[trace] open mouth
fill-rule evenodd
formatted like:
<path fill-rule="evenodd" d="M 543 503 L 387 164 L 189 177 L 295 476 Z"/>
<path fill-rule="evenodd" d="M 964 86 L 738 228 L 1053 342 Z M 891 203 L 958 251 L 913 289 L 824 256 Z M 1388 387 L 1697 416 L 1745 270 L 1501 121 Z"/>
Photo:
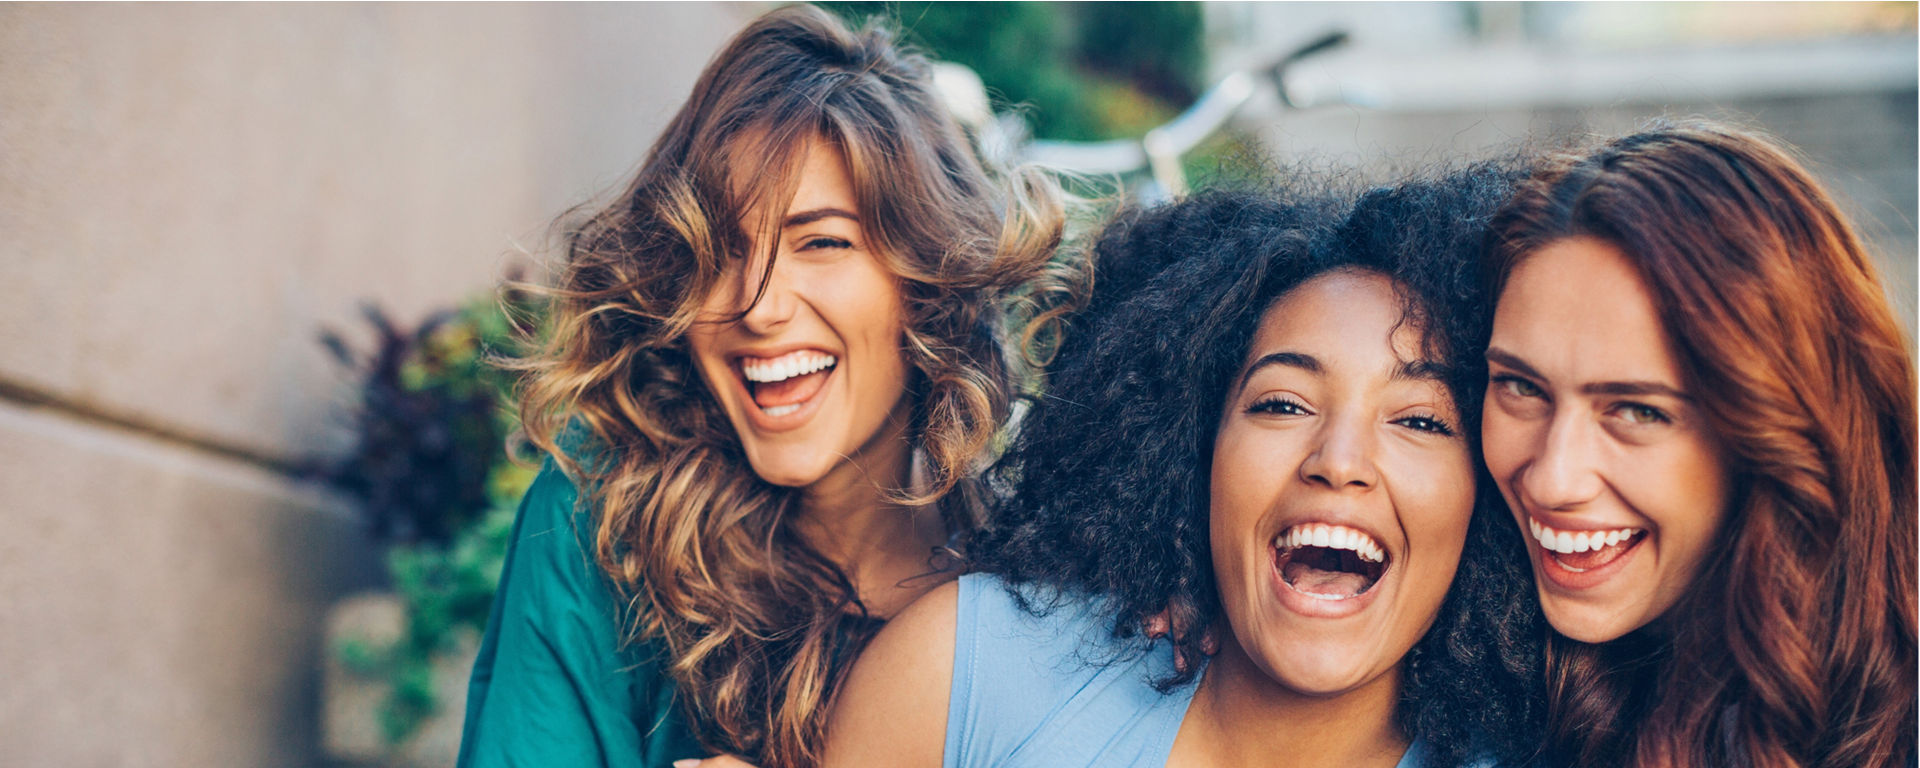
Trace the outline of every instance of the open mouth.
<path fill-rule="evenodd" d="M 752 401 L 766 415 L 776 417 L 792 414 L 821 391 L 838 362 L 835 356 L 812 350 L 801 350 L 770 358 L 742 357 L 737 360 L 738 367 Z"/>
<path fill-rule="evenodd" d="M 1292 589 L 1320 599 L 1339 600 L 1354 598 L 1364 594 L 1378 582 L 1388 567 L 1387 551 L 1367 533 L 1343 526 L 1323 523 L 1305 523 L 1283 530 L 1274 541 L 1274 563 L 1283 581 Z"/>
<path fill-rule="evenodd" d="M 1562 531 L 1543 525 L 1529 516 L 1528 520 L 1531 533 L 1547 557 L 1566 570 L 1576 573 L 1581 573 L 1602 567 L 1620 558 L 1645 538 L 1646 530 L 1637 528 L 1579 531 Z"/>

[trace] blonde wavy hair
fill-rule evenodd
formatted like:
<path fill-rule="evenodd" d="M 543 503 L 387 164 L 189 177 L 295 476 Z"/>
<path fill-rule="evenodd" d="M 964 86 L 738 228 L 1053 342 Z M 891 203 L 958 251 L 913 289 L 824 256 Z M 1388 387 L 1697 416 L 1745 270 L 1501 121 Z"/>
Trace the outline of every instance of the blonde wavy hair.
<path fill-rule="evenodd" d="M 771 11 L 742 30 L 708 66 L 620 198 L 561 219 L 566 260 L 550 289 L 550 335 L 525 369 L 520 408 L 527 436 L 574 477 L 595 511 L 594 555 L 633 609 L 629 642 L 659 641 L 695 732 L 707 746 L 777 767 L 817 763 L 829 696 L 875 626 L 846 574 L 792 529 L 799 493 L 764 482 L 750 469 L 732 425 L 693 367 L 687 336 L 704 298 L 751 249 L 750 225 L 770 244 L 771 221 L 743 222 L 742 215 L 764 199 L 763 211 L 785 210 L 806 144 L 824 140 L 843 152 L 867 236 L 902 288 L 911 434 L 926 480 L 917 489 L 889 489 L 902 504 L 934 504 L 958 542 L 980 525 L 988 490 L 976 475 L 1016 399 L 1030 392 L 1060 315 L 1078 303 L 1091 282 L 1082 262 L 1060 250 L 1066 200 L 1054 181 L 1031 168 L 988 173 L 933 91 L 929 62 L 894 45 L 889 31 L 872 22 L 856 32 L 811 5 Z M 591 430 L 589 449 L 561 443 L 563 433 Z"/>

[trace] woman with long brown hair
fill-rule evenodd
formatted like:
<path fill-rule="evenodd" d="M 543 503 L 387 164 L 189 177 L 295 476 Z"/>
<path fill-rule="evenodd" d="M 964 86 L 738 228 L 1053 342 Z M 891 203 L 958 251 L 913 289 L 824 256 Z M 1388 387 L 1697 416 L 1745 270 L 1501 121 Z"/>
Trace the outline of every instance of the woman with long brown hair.
<path fill-rule="evenodd" d="M 651 765 L 723 752 L 765 766 L 807 766 L 816 760 L 829 695 L 876 626 L 923 592 L 954 577 L 935 551 L 960 546 L 979 523 L 987 490 L 975 474 L 1032 370 L 1026 343 L 1078 294 L 1084 277 L 1073 263 L 1054 259 L 1064 218 L 1057 187 L 1034 171 L 989 174 L 934 94 L 927 60 L 898 49 L 876 25 L 854 32 L 815 7 L 772 10 L 742 30 L 708 66 L 624 193 L 565 230 L 566 261 L 552 294 L 552 334 L 525 383 L 520 410 L 529 438 L 552 459 L 524 501 L 503 581 L 471 685 L 461 765 Z"/>
<path fill-rule="evenodd" d="M 1703 123 L 1643 132 L 1550 164 L 1495 218 L 1490 266 L 1496 301 L 1483 429 L 1485 460 L 1525 534 L 1543 609 L 1556 634 L 1549 643 L 1549 759 L 1568 766 L 1876 766 L 1911 764 L 1915 757 L 1916 551 L 1915 375 L 1911 352 L 1862 243 L 1818 183 L 1781 148 L 1747 133 Z"/>

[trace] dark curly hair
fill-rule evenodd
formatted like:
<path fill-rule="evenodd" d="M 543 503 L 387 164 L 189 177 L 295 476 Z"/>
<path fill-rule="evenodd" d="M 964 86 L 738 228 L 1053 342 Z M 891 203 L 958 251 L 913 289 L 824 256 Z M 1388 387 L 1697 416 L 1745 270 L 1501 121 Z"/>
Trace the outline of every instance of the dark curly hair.
<path fill-rule="evenodd" d="M 1447 365 L 1446 380 L 1465 420 L 1460 433 L 1476 438 L 1491 311 L 1478 272 L 1487 221 L 1511 190 L 1519 164 L 1504 161 L 1420 177 L 1351 196 L 1328 176 L 1289 174 L 1288 187 L 1207 193 L 1175 205 L 1122 215 L 1098 240 L 1095 257 L 1101 277 L 1086 310 L 1072 320 L 1044 398 L 1035 404 L 994 476 L 1015 493 L 976 542 L 973 566 L 1019 585 L 1043 585 L 1049 594 L 1089 594 L 1104 602 L 1123 647 L 1145 648 L 1141 620 L 1166 609 L 1174 627 L 1205 628 L 1221 616 L 1208 538 L 1208 477 L 1220 408 L 1265 310 L 1293 288 L 1330 269 L 1357 268 L 1389 275 L 1401 288 L 1409 321 L 1424 327 L 1428 356 Z M 1434 765 L 1458 765 L 1484 753 L 1512 765 L 1532 758 L 1542 726 L 1541 620 L 1518 535 L 1483 468 L 1470 530 L 1455 582 L 1432 627 L 1407 655 L 1397 720 L 1408 735 L 1426 740 Z M 1197 659 L 1200 633 L 1187 631 L 1173 637 L 1177 651 Z M 1164 691 L 1193 681 L 1196 665 L 1155 683 Z M 1034 601 L 1027 608 L 1042 613 L 1052 606 Z"/>

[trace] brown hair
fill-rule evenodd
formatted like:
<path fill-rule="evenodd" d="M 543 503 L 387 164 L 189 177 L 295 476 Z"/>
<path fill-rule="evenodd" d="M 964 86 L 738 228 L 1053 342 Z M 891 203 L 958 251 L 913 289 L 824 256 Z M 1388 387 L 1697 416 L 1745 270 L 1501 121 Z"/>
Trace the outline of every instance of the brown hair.
<path fill-rule="evenodd" d="M 1705 418 L 1729 454 L 1735 494 L 1716 551 L 1678 604 L 1661 620 L 1665 634 L 1640 632 L 1607 644 L 1586 645 L 1555 635 L 1549 643 L 1550 755 L 1567 765 L 1878 766 L 1912 762 L 1915 748 L 1916 556 L 1915 372 L 1906 340 L 1859 238 L 1815 180 L 1782 149 L 1759 137 L 1710 124 L 1690 124 L 1618 138 L 1586 156 L 1558 158 L 1526 185 L 1493 222 L 1491 267 L 1495 297 L 1513 268 L 1533 252 L 1563 237 L 1588 236 L 1609 241 L 1629 256 L 1649 290 Z"/>
<path fill-rule="evenodd" d="M 791 530 L 799 493 L 761 481 L 747 464 L 733 427 L 692 366 L 686 335 L 704 298 L 751 246 L 744 225 L 768 232 L 773 222 L 741 220 L 757 201 L 776 215 L 794 191 L 799 161 L 809 141 L 826 141 L 843 152 L 866 234 L 903 291 L 911 440 L 922 455 L 928 482 L 919 492 L 892 489 L 902 503 L 937 504 L 951 531 L 962 538 L 978 526 L 986 496 L 975 472 L 1030 375 L 1040 332 L 1085 289 L 1078 261 L 1056 256 L 1064 218 L 1061 195 L 1052 180 L 1029 169 L 989 174 L 934 94 L 928 61 L 895 48 L 887 31 L 871 24 L 856 33 L 822 10 L 802 5 L 773 10 L 748 25 L 711 61 L 621 197 L 564 223 L 566 262 L 552 290 L 551 338 L 528 369 L 520 410 L 529 435 L 587 489 L 596 515 L 595 558 L 627 597 L 634 616 L 630 640 L 659 641 L 694 728 L 706 745 L 773 767 L 816 763 L 829 695 L 874 627 L 846 573 Z M 571 430 L 593 435 L 585 450 L 562 437 Z"/>

